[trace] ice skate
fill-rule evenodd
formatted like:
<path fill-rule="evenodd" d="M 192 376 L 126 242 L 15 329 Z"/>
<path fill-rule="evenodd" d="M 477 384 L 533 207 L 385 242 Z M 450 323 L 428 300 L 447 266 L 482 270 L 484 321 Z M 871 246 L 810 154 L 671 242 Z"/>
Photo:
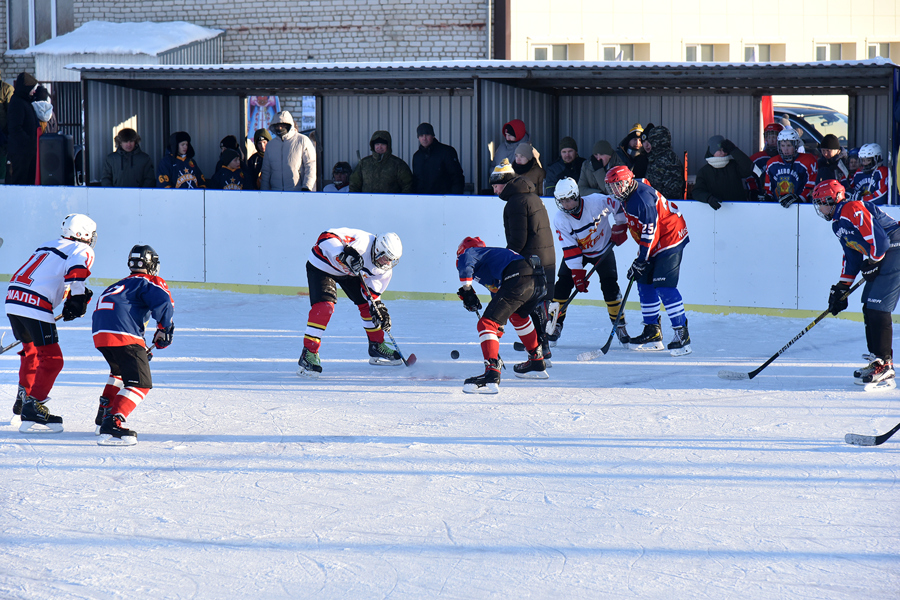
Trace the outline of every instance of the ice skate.
<path fill-rule="evenodd" d="M 107 414 L 104 418 L 100 428 L 100 433 L 96 444 L 106 446 L 130 446 L 137 444 L 137 433 L 121 426 L 125 423 L 124 417 L 120 414 L 111 415 Z"/>
<path fill-rule="evenodd" d="M 105 418 L 107 410 L 109 406 L 109 399 L 101 396 L 99 399 L 99 404 L 97 414 L 95 418 L 95 435 L 100 435 L 100 429 L 104 418 Z"/>
<path fill-rule="evenodd" d="M 16 397 L 13 408 L 13 413 L 17 416 L 21 415 L 22 411 L 22 407 L 24 403 L 27 396 L 27 392 L 23 386 L 19 385 Z"/>
<path fill-rule="evenodd" d="M 477 376 L 468 378 L 464 381 L 463 392 L 471 394 L 499 394 L 499 384 L 501 377 L 500 370 L 502 363 L 499 359 L 489 359 L 484 361 L 485 365 L 485 370 L 484 374 Z"/>
<path fill-rule="evenodd" d="M 548 342 L 551 347 L 555 347 L 557 344 L 562 332 L 564 323 L 558 321 L 555 326 L 553 333 L 548 335 Z"/>
<path fill-rule="evenodd" d="M 680 327 L 673 327 L 674 337 L 667 347 L 672 356 L 683 356 L 691 353 L 692 349 L 690 345 L 690 338 L 686 319 L 684 325 Z"/>
<path fill-rule="evenodd" d="M 63 431 L 63 420 L 61 416 L 51 415 L 45 404 L 48 399 L 40 402 L 36 400 L 31 396 L 27 396 L 22 406 L 21 423 L 19 431 L 23 433 L 59 433 Z"/>
<path fill-rule="evenodd" d="M 872 370 L 862 375 L 855 383 L 864 386 L 865 391 L 872 391 L 881 389 L 887 390 L 896 388 L 895 373 L 891 358 L 877 358 L 870 364 Z"/>
<path fill-rule="evenodd" d="M 649 324 L 645 323 L 643 333 L 636 337 L 630 338 L 629 345 L 630 349 L 638 351 L 654 351 L 663 350 L 664 348 L 659 320 L 657 319 L 656 323 Z"/>
<path fill-rule="evenodd" d="M 322 369 L 318 353 L 311 352 L 311 351 L 304 347 L 300 358 L 298 362 L 299 367 L 297 371 L 298 376 L 317 380 L 322 372 Z"/>
<path fill-rule="evenodd" d="M 629 349 L 630 345 L 632 339 L 630 337 L 627 332 L 625 323 L 621 323 L 616 326 L 616 335 L 618 340 L 624 349 Z"/>
<path fill-rule="evenodd" d="M 513 369 L 516 377 L 528 379 L 549 379 L 549 375 L 546 372 L 546 367 L 541 347 L 537 347 L 533 353 L 530 353 L 527 361 L 514 365 Z"/>
<path fill-rule="evenodd" d="M 393 347 L 383 342 L 379 343 L 370 341 L 368 351 L 370 358 L 369 363 L 373 365 L 391 366 L 395 366 L 403 364 L 401 356 Z"/>
<path fill-rule="evenodd" d="M 875 361 L 877 357 L 873 354 L 868 353 L 862 355 L 862 358 L 867 361 L 868 364 L 864 367 L 854 370 L 853 376 L 858 381 L 856 382 L 862 384 L 861 379 L 863 376 L 871 374 L 874 370 Z"/>

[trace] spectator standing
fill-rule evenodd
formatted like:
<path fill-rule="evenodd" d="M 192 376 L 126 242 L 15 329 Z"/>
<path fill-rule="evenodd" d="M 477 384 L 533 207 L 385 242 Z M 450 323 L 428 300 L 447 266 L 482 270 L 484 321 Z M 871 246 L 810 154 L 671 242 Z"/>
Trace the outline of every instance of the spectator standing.
<path fill-rule="evenodd" d="M 783 125 L 776 123 L 769 123 L 764 129 L 764 146 L 763 150 L 750 156 L 750 159 L 753 164 L 753 175 L 745 180 L 745 184 L 748 191 L 748 199 L 752 201 L 764 201 L 765 189 L 765 167 L 770 158 L 778 155 L 777 138 L 778 134 L 783 130 Z"/>
<path fill-rule="evenodd" d="M 381 130 L 373 133 L 370 142 L 371 154 L 362 159 L 351 174 L 349 190 L 352 193 L 381 193 L 385 194 L 408 193 L 413 193 L 413 177 L 410 169 L 406 162 L 392 154 L 392 139 L 389 132 Z"/>
<path fill-rule="evenodd" d="M 646 179 L 650 182 L 651 186 L 668 199 L 679 199 L 684 197 L 685 182 L 683 165 L 673 150 L 671 144 L 671 134 L 666 126 L 656 126 L 651 129 L 646 130 L 643 145 L 647 159 Z"/>
<path fill-rule="evenodd" d="M 556 185 L 561 179 L 570 178 L 576 181 L 580 177 L 583 164 L 586 160 L 578 155 L 577 144 L 573 137 L 565 136 L 560 142 L 559 146 L 560 158 L 551 164 L 546 171 L 546 176 L 543 188 L 536 188 L 539 190 L 543 189 L 543 194 L 552 196 Z"/>
<path fill-rule="evenodd" d="M 6 176 L 7 157 L 9 136 L 8 121 L 8 107 L 14 93 L 14 87 L 7 83 L 0 78 L 0 180 L 5 180 Z"/>
<path fill-rule="evenodd" d="M 349 193 L 349 179 L 352 169 L 348 162 L 340 161 L 333 166 L 332 177 L 333 182 L 324 187 L 323 192 L 335 193 L 333 192 L 345 193 Z"/>
<path fill-rule="evenodd" d="M 280 111 L 269 124 L 269 129 L 274 135 L 266 147 L 266 157 L 262 164 L 260 183 L 260 190 L 293 191 L 316 191 L 316 150 L 311 140 L 297 130 L 292 115 L 287 111 Z"/>
<path fill-rule="evenodd" d="M 600 140 L 593 145 L 591 157 L 583 163 L 578 185 L 581 195 L 585 196 L 597 193 L 609 194 L 605 181 L 605 176 L 608 170 L 619 164 L 620 159 L 608 140 Z"/>
<path fill-rule="evenodd" d="M 626 166 L 631 170 L 635 163 L 636 158 L 642 154 L 642 147 L 641 136 L 643 132 L 643 126 L 639 123 L 635 123 L 620 143 L 616 151 L 619 160 L 618 161 L 621 165 Z"/>
<path fill-rule="evenodd" d="M 693 190 L 693 199 L 706 203 L 716 211 L 720 208 L 722 202 L 744 201 L 748 198 L 744 186 L 744 180 L 752 174 L 753 163 L 748 156 L 731 142 L 720 135 L 709 138 L 706 160 L 707 164 L 701 167 L 698 172 Z"/>
<path fill-rule="evenodd" d="M 154 169 L 151 157 L 140 149 L 141 138 L 135 130 L 130 128 L 126 128 L 119 131 L 114 140 L 116 149 L 106 157 L 103 167 L 103 173 L 101 179 L 101 186 L 108 187 L 150 188 L 155 187 Z"/>
<path fill-rule="evenodd" d="M 37 135 L 38 121 L 37 116 L 32 106 L 33 94 L 38 83 L 36 79 L 30 74 L 23 72 L 16 78 L 13 96 L 9 103 L 8 114 L 8 158 L 10 170 L 6 178 L 6 183 L 14 185 L 33 185 L 35 181 L 36 169 Z"/>
<path fill-rule="evenodd" d="M 647 147 L 647 136 L 655 127 L 654 123 L 649 123 L 639 135 L 641 152 L 637 154 L 634 159 L 634 163 L 631 168 L 636 177 L 644 178 L 646 175 L 648 164 L 648 155 L 651 149 Z"/>
<path fill-rule="evenodd" d="M 463 194 L 465 183 L 465 178 L 459 160 L 457 151 L 451 146 L 442 143 L 436 139 L 432 124 L 422 122 L 417 129 L 417 134 L 419 146 L 413 157 L 413 166 L 414 190 L 416 194 L 457 195 Z"/>
<path fill-rule="evenodd" d="M 545 172 L 541 165 L 531 144 L 523 142 L 516 149 L 514 157 L 514 162 L 511 166 L 515 174 L 523 177 L 527 179 L 535 186 L 535 190 L 538 191 L 543 189 L 545 177 Z"/>
<path fill-rule="evenodd" d="M 254 144 L 256 151 L 248 161 L 248 175 L 252 184 L 253 189 L 260 189 L 260 179 L 263 162 L 267 145 L 269 141 L 273 138 L 267 129 L 258 129 L 254 134 Z"/>
<path fill-rule="evenodd" d="M 194 153 L 190 136 L 187 132 L 180 131 L 170 134 L 168 149 L 157 167 L 157 178 L 156 187 L 161 188 L 190 189 L 206 188 L 206 180 L 199 167 L 193 159 Z"/>
<path fill-rule="evenodd" d="M 218 162 L 219 166 L 209 183 L 209 188 L 213 189 L 230 190 L 235 190 L 252 189 L 247 174 L 242 164 L 241 156 L 237 150 L 230 148 L 225 148 L 222 152 Z"/>
<path fill-rule="evenodd" d="M 501 164 L 503 159 L 507 159 L 511 165 L 514 161 L 514 157 L 516 150 L 521 143 L 531 143 L 531 139 L 524 122 L 518 119 L 514 119 L 504 124 L 501 130 L 501 141 L 495 145 L 492 166 L 495 167 Z M 534 150 L 534 156 L 540 164 L 540 153 Z"/>
<path fill-rule="evenodd" d="M 846 153 L 842 148 L 838 139 L 834 134 L 827 134 L 823 139 L 819 147 L 821 155 L 817 162 L 816 183 L 831 179 L 836 180 L 846 187 L 850 186 L 850 172 L 845 160 Z"/>
<path fill-rule="evenodd" d="M 33 97 L 32 107 L 38 120 L 38 125 L 36 133 L 35 181 L 34 185 L 41 185 L 41 173 L 40 138 L 45 133 L 50 133 L 54 134 L 58 132 L 58 127 L 57 120 L 54 114 L 49 92 L 45 87 L 39 84 L 35 90 Z"/>

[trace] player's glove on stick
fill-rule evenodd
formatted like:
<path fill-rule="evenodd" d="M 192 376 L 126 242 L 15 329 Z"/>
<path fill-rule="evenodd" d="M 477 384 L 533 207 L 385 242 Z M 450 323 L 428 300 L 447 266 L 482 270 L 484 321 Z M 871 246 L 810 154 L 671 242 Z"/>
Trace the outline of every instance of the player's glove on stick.
<path fill-rule="evenodd" d="M 611 239 L 613 243 L 617 246 L 622 245 L 627 239 L 627 224 L 615 224 L 611 229 Z"/>
<path fill-rule="evenodd" d="M 881 261 L 877 262 L 866 260 L 863 264 L 861 269 L 861 273 L 864 279 L 868 282 L 873 281 L 879 274 L 881 266 Z"/>
<path fill-rule="evenodd" d="M 572 269 L 572 275 L 574 284 L 578 292 L 584 293 L 588 291 L 588 286 L 589 282 L 586 278 L 586 270 L 582 269 Z"/>
<path fill-rule="evenodd" d="M 641 278 L 649 267 L 649 262 L 644 260 L 639 259 L 635 259 L 635 260 L 629 269 L 627 273 L 627 278 L 630 280 L 637 280 Z"/>
<path fill-rule="evenodd" d="M 164 328 L 159 325 L 153 337 L 152 342 L 156 347 L 162 349 L 168 347 L 172 342 L 174 331 L 174 324 L 167 328 Z"/>
<path fill-rule="evenodd" d="M 458 296 L 463 302 L 465 308 L 470 312 L 474 312 L 482 308 L 481 302 L 478 298 L 476 293 L 472 287 L 461 286 L 458 291 Z"/>
<path fill-rule="evenodd" d="M 92 297 L 93 293 L 89 288 L 85 288 L 85 293 L 80 295 L 70 296 L 65 301 L 62 312 L 64 321 L 70 321 L 85 316 L 88 305 Z"/>
<path fill-rule="evenodd" d="M 780 197 L 779 200 L 780 203 L 784 208 L 788 208 L 792 205 L 801 199 L 795 194 L 791 193 Z"/>
<path fill-rule="evenodd" d="M 385 332 L 389 332 L 391 328 L 391 321 L 390 316 L 386 307 L 380 300 L 376 300 L 373 305 L 372 310 L 373 325 L 380 328 Z"/>
<path fill-rule="evenodd" d="M 848 300 L 844 296 L 851 286 L 845 283 L 839 283 L 832 286 L 829 296 L 828 303 L 828 308 L 831 314 L 835 316 L 848 307 Z"/>
<path fill-rule="evenodd" d="M 351 246 L 346 246 L 343 252 L 340 253 L 337 257 L 340 262 L 345 265 L 352 275 L 358 276 L 361 272 L 363 268 L 363 259 L 356 249 Z"/>

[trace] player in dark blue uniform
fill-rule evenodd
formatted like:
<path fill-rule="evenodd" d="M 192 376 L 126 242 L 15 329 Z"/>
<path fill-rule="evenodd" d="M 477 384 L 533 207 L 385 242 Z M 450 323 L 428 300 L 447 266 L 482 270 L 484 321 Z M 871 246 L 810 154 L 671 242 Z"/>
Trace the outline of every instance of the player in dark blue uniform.
<path fill-rule="evenodd" d="M 540 260 L 536 256 L 533 263 L 512 250 L 501 248 L 488 248 L 480 238 L 466 237 L 457 249 L 457 268 L 462 285 L 457 292 L 469 312 L 477 312 L 482 306 L 472 286 L 474 280 L 491 290 L 492 299 L 479 319 L 477 327 L 485 365 L 485 374 L 465 380 L 463 391 L 467 393 L 498 393 L 502 362 L 499 358 L 499 341 L 503 334 L 503 327 L 509 319 L 530 356 L 527 361 L 513 366 L 517 377 L 536 379 L 548 379 L 541 345 L 530 314 L 546 293 L 546 283 L 542 268 L 535 269 L 533 265 L 540 267 Z"/>
<path fill-rule="evenodd" d="M 855 382 L 870 389 L 874 387 L 895 388 L 892 358 L 892 312 L 897 304 L 900 291 L 900 225 L 873 203 L 847 199 L 845 189 L 837 180 L 825 180 L 815 187 L 812 195 L 818 214 L 832 223 L 833 231 L 840 241 L 844 252 L 843 267 L 839 283 L 832 286 L 829 298 L 829 309 L 834 316 L 848 307 L 848 302 L 844 297 L 859 272 L 865 279 L 862 297 L 868 355 L 863 355 L 869 362 L 868 366 L 854 372 Z"/>
<path fill-rule="evenodd" d="M 166 282 L 158 276 L 159 258 L 151 246 L 135 245 L 129 255 L 128 264 L 132 274 L 107 288 L 99 298 L 92 319 L 94 344 L 110 365 L 110 377 L 101 396 L 96 420 L 99 445 L 134 445 L 137 440 L 136 433 L 121 426 L 128 416 L 146 396 L 152 386 L 148 352 L 144 338 L 145 327 L 151 316 L 158 323 L 152 342 L 158 348 L 163 349 L 172 343 L 174 304 Z"/>

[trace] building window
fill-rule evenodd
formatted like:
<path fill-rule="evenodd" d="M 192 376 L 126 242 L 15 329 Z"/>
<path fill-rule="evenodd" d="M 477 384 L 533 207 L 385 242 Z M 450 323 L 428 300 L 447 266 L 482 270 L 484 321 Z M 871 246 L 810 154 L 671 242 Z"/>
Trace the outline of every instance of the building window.
<path fill-rule="evenodd" d="M 685 60 L 689 62 L 701 61 L 706 62 L 712 62 L 715 58 L 714 44 L 689 44 L 685 46 Z"/>
<path fill-rule="evenodd" d="M 535 61 L 552 60 L 568 60 L 568 46 L 565 44 L 548 44 L 546 45 L 533 45 L 533 57 Z"/>
<path fill-rule="evenodd" d="M 41 43 L 59 35 L 71 32 L 74 28 L 74 0 L 7 0 L 8 44 L 8 49 L 25 49 Z"/>
<path fill-rule="evenodd" d="M 883 58 L 890 58 L 890 43 L 868 43 L 868 58 L 882 57 Z"/>
<path fill-rule="evenodd" d="M 744 62 L 772 62 L 772 49 L 770 44 L 757 44 L 755 45 L 745 45 L 744 50 Z"/>
<path fill-rule="evenodd" d="M 833 43 L 831 44 L 816 44 L 815 50 L 816 54 L 815 59 L 817 61 L 836 61 L 841 60 L 842 50 L 842 45 L 839 43 Z"/>
<path fill-rule="evenodd" d="M 635 44 L 611 44 L 603 46 L 603 61 L 635 61 Z"/>

